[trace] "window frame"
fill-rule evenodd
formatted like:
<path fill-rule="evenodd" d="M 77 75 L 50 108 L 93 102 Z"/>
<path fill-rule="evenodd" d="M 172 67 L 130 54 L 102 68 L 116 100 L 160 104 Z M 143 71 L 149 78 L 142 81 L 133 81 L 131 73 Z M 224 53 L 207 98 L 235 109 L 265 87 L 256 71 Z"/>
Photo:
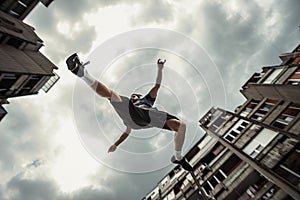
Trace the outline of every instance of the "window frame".
<path fill-rule="evenodd" d="M 249 126 L 250 122 L 243 119 L 239 119 L 228 131 L 227 130 L 223 137 L 227 142 L 233 143 L 236 138 L 238 138 L 241 133 Z M 246 123 L 246 126 L 242 124 Z M 232 140 L 228 139 L 231 138 L 232 138 Z M 239 129 L 241 128 L 241 130 L 237 130 Z M 236 134 L 233 134 L 234 133 Z"/>
<path fill-rule="evenodd" d="M 261 84 L 271 84 L 275 83 L 275 82 L 279 77 L 282 72 L 283 72 L 284 68 L 285 67 L 277 67 L 275 68 L 269 68 L 271 69 L 268 69 L 272 71 L 262 80 Z"/>
<path fill-rule="evenodd" d="M 278 128 L 283 129 L 284 129 L 288 126 L 296 119 L 300 112 L 300 103 L 299 105 L 296 103 L 292 103 L 282 111 L 272 123 L 271 125 Z M 294 116 L 293 113 L 293 112 L 296 112 Z M 288 119 L 290 120 L 285 120 Z"/>

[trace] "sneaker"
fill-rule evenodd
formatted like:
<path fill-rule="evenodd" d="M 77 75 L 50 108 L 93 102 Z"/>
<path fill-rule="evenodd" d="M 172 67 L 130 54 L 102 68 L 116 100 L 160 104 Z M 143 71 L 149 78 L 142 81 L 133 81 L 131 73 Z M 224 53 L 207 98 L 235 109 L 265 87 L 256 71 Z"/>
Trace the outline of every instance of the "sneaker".
<path fill-rule="evenodd" d="M 77 54 L 78 53 L 75 53 L 73 54 L 67 58 L 66 63 L 68 67 L 69 70 L 76 75 L 80 77 L 82 77 L 84 74 L 84 66 L 90 63 L 88 62 L 87 62 L 83 64 L 80 60 Z"/>
<path fill-rule="evenodd" d="M 173 156 L 172 155 L 171 160 L 172 163 L 181 165 L 183 168 L 184 169 L 187 171 L 192 171 L 193 169 L 191 165 L 189 164 L 185 158 L 183 158 L 180 160 L 176 160 L 175 156 Z"/>

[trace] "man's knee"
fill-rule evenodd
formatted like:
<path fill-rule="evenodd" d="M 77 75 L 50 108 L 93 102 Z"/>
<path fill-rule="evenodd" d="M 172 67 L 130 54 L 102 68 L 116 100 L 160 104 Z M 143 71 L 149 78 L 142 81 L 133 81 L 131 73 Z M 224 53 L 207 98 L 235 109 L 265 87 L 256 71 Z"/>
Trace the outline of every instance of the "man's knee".
<path fill-rule="evenodd" d="M 178 132 L 178 131 L 183 130 L 180 132 L 185 132 L 186 128 L 186 124 L 182 121 L 175 119 L 171 119 L 167 120 L 167 125 L 169 126 L 171 130 Z"/>
<path fill-rule="evenodd" d="M 122 102 L 122 100 L 120 96 L 118 94 L 111 90 L 111 94 L 110 98 L 107 99 L 109 99 L 113 102 Z"/>
<path fill-rule="evenodd" d="M 182 121 L 180 121 L 179 126 L 178 132 L 179 131 L 185 133 L 186 129 L 186 123 Z"/>

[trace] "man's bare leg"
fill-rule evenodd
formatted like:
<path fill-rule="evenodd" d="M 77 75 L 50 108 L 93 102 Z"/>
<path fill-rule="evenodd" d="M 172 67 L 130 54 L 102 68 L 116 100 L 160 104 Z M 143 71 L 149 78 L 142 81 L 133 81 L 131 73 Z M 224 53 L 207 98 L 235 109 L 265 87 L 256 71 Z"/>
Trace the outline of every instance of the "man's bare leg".
<path fill-rule="evenodd" d="M 116 102 L 120 102 L 122 101 L 120 96 L 116 93 L 110 89 L 108 88 L 102 83 L 98 81 L 88 73 L 89 72 L 85 69 L 85 65 L 89 64 L 89 61 L 85 63 L 82 63 L 79 58 L 77 54 L 78 53 L 74 53 L 68 57 L 66 61 L 68 68 L 71 72 L 79 77 L 87 83 L 96 93 L 105 98 L 107 98 L 111 101 Z"/>
<path fill-rule="evenodd" d="M 170 119 L 166 122 L 170 129 L 174 131 L 175 131 L 174 139 L 175 149 L 175 154 L 176 155 L 172 156 L 171 160 L 174 164 L 178 164 L 182 166 L 185 170 L 190 171 L 194 170 L 193 169 L 193 167 L 188 163 L 186 159 L 182 157 L 181 153 L 182 147 L 184 143 L 185 137 L 186 128 L 186 124 L 183 122 L 179 120 L 175 119 Z"/>
<path fill-rule="evenodd" d="M 105 98 L 108 98 L 110 101 L 115 102 L 122 102 L 122 99 L 121 98 L 117 93 L 110 89 L 105 86 L 105 85 L 98 81 L 97 81 L 90 87 L 95 88 L 96 93 L 101 96 Z"/>
<path fill-rule="evenodd" d="M 170 119 L 166 121 L 166 123 L 170 128 L 171 130 L 175 131 L 174 139 L 175 153 L 175 157 L 177 160 L 181 160 L 182 156 L 181 153 L 185 138 L 186 126 L 187 125 L 183 122 L 179 120 L 175 119 Z"/>
<path fill-rule="evenodd" d="M 114 102 L 120 102 L 122 101 L 120 96 L 115 92 L 107 87 L 107 86 L 100 82 L 96 80 L 88 73 L 86 69 L 84 69 L 84 74 L 82 78 L 87 84 L 91 86 L 91 87 L 96 93 L 102 97 L 107 98 L 111 101 Z"/>

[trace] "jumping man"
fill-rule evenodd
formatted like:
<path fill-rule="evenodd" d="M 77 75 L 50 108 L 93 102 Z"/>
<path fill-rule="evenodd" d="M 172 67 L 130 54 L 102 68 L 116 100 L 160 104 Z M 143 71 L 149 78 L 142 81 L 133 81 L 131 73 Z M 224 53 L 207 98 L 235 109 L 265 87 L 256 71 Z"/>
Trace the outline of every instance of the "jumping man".
<path fill-rule="evenodd" d="M 171 159 L 173 163 L 181 165 L 186 170 L 191 171 L 192 169 L 191 165 L 182 157 L 181 153 L 185 138 L 186 128 L 186 124 L 176 117 L 166 112 L 154 108 L 153 105 L 156 99 L 158 91 L 161 85 L 163 68 L 166 60 L 162 61 L 159 59 L 157 63 L 157 73 L 156 82 L 153 88 L 143 97 L 139 94 L 132 94 L 130 98 L 118 94 L 114 91 L 108 88 L 102 83 L 93 78 L 84 67 L 87 63 L 82 63 L 76 53 L 73 53 L 66 61 L 69 70 L 87 83 L 96 93 L 102 97 L 107 98 L 125 124 L 126 129 L 117 141 L 108 149 L 108 153 L 114 152 L 117 148 L 129 135 L 132 129 L 143 129 L 155 127 L 175 132 L 174 137 L 174 143 L 175 149 L 174 154 Z"/>

